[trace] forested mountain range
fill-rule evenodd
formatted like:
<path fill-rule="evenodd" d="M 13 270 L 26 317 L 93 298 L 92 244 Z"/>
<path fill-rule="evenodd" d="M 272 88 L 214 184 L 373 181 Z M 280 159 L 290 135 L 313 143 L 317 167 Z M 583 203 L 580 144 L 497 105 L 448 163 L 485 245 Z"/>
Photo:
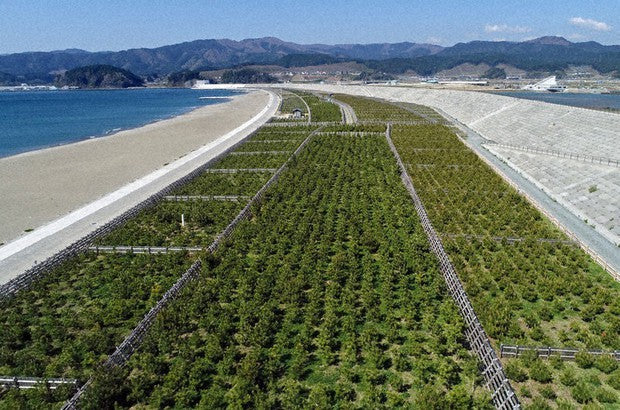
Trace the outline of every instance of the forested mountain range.
<path fill-rule="evenodd" d="M 248 64 L 269 64 L 289 67 L 313 65 L 347 61 L 354 61 L 365 64 L 368 68 L 390 73 L 399 73 L 410 70 L 426 76 L 442 70 L 451 68 L 463 63 L 486 63 L 492 66 L 503 63 L 527 70 L 552 71 L 565 68 L 569 65 L 590 65 L 601 72 L 620 72 L 620 45 L 605 46 L 595 42 L 574 43 L 560 37 L 544 37 L 524 42 L 507 42 L 475 41 L 467 43 L 459 43 L 451 47 L 406 42 L 398 43 L 325 45 L 321 44 L 304 45 L 285 41 L 270 37 L 238 41 L 224 39 L 199 40 L 149 49 L 143 48 L 112 52 L 90 52 L 75 49 L 47 52 L 34 52 L 0 55 L 0 80 L 8 81 L 31 80 L 52 81 L 57 73 L 83 66 L 100 64 L 113 65 L 143 76 L 154 74 L 166 75 L 180 70 L 202 70 L 220 68 L 237 67 Z"/>
<path fill-rule="evenodd" d="M 573 43 L 561 37 L 553 37 L 549 36 L 523 42 L 515 42 L 501 41 L 497 42 L 481 41 L 475 41 L 467 43 L 459 43 L 432 55 L 409 59 L 397 58 L 369 61 L 368 67 L 391 73 L 401 73 L 408 70 L 414 71 L 421 75 L 432 75 L 439 71 L 452 68 L 465 63 L 477 64 L 484 63 L 493 66 L 500 64 L 507 64 L 528 71 L 536 71 L 551 72 L 564 69 L 571 65 L 588 65 L 600 72 L 605 73 L 615 72 L 620 74 L 620 45 L 605 46 L 593 41 L 578 43 Z"/>
<path fill-rule="evenodd" d="M 72 69 L 67 71 L 63 75 L 58 75 L 55 81 L 56 86 L 66 86 L 84 88 L 117 88 L 140 87 L 144 83 L 143 79 L 126 70 L 108 65 L 92 65 Z"/>

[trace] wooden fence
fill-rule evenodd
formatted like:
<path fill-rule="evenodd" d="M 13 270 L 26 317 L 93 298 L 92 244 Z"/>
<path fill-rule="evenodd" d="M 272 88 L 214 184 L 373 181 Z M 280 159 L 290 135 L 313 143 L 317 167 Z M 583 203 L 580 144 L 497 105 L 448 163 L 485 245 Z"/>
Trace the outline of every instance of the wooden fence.
<path fill-rule="evenodd" d="M 483 366 L 482 374 L 492 395 L 492 403 L 499 409 L 520 409 L 520 404 L 497 356 L 491 345 L 487 335 L 478 319 L 452 264 L 439 238 L 434 229 L 423 205 L 413 185 L 412 181 L 400 156 L 391 139 L 391 126 L 389 122 L 386 133 L 386 138 L 399 166 L 401 178 L 413 201 L 415 208 L 428 239 L 431 250 L 437 257 L 439 262 L 439 268 L 443 275 L 449 291 L 466 323 L 465 335 L 472 349 L 477 355 Z"/>
<path fill-rule="evenodd" d="M 508 345 L 500 344 L 500 357 L 514 358 L 522 355 L 524 352 L 535 351 L 538 357 L 545 358 L 558 357 L 563 360 L 570 361 L 575 360 L 575 355 L 580 352 L 586 352 L 594 356 L 598 356 L 607 355 L 620 362 L 620 350 L 613 351 L 595 350 L 584 350 L 569 348 L 545 347 L 534 347 L 515 345 Z"/>
<path fill-rule="evenodd" d="M 290 151 L 279 151 L 275 150 L 277 151 L 238 151 L 230 153 L 230 155 L 238 156 L 249 155 L 279 155 L 290 154 Z"/>
<path fill-rule="evenodd" d="M 230 201 L 237 202 L 251 199 L 250 197 L 245 195 L 188 195 L 170 195 L 162 198 L 166 201 L 177 202 L 200 201 Z"/>
<path fill-rule="evenodd" d="M 133 254 L 165 254 L 175 252 L 186 252 L 191 253 L 206 250 L 204 247 L 186 247 L 178 246 L 166 247 L 144 246 L 89 246 L 87 250 L 97 253 Z"/>
<path fill-rule="evenodd" d="M 10 388 L 27 389 L 38 388 L 39 386 L 44 385 L 53 390 L 60 386 L 69 384 L 76 385 L 78 381 L 76 379 L 54 378 L 16 377 L 18 376 L 0 376 L 0 386 Z"/>
<path fill-rule="evenodd" d="M 290 121 L 288 122 L 272 122 L 264 124 L 263 127 L 291 127 L 300 126 L 300 121 L 292 122 L 294 121 Z M 337 122 L 333 121 L 335 122 L 312 122 L 311 125 L 315 126 L 336 125 L 340 125 L 341 123 L 342 122 Z M 304 124 L 302 123 L 301 123 L 302 126 Z"/>
<path fill-rule="evenodd" d="M 278 170 L 275 168 L 235 168 L 231 169 L 219 168 L 212 168 L 205 170 L 205 173 L 219 173 L 230 174 L 248 172 L 273 173 Z"/>

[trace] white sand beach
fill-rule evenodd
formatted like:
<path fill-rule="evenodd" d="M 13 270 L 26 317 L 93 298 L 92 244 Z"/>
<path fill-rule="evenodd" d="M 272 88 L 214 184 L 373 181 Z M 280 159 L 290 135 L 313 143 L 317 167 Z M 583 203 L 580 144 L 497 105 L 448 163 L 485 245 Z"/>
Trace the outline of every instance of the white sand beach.
<path fill-rule="evenodd" d="M 266 92 L 251 91 L 234 97 L 232 101 L 200 108 L 186 114 L 108 136 L 26 153 L 0 159 L 0 242 L 5 244 L 24 235 L 25 231 L 36 228 L 60 217 L 168 164 L 185 155 L 213 141 L 248 121 L 264 109 L 270 99 Z"/>

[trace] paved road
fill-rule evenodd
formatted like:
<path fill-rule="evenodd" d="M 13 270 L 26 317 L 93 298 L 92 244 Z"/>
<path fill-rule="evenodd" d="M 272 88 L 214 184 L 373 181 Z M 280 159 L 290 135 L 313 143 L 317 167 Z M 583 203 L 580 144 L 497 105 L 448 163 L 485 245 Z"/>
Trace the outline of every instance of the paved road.
<path fill-rule="evenodd" d="M 344 116 L 344 120 L 345 124 L 354 124 L 358 122 L 358 120 L 354 110 L 353 110 L 351 106 L 345 103 L 332 98 L 331 101 L 339 106 Z"/>
<path fill-rule="evenodd" d="M 24 272 L 37 263 L 51 256 L 132 207 L 198 167 L 246 137 L 272 117 L 276 111 L 279 104 L 279 97 L 274 93 L 269 91 L 271 97 L 267 106 L 257 115 L 242 125 L 205 147 L 183 157 L 166 167 L 144 177 L 74 212 L 35 231 L 33 236 L 26 236 L 4 246 L 0 258 L 0 284 L 5 283 Z"/>
<path fill-rule="evenodd" d="M 552 198 L 517 171 L 505 163 L 485 148 L 483 144 L 488 143 L 488 140 L 442 111 L 437 109 L 442 114 L 468 135 L 465 143 L 473 149 L 502 173 L 508 179 L 517 185 L 518 189 L 535 201 L 541 207 L 554 217 L 558 222 L 575 236 L 577 240 L 603 259 L 600 263 L 605 264 L 616 272 L 620 272 L 620 249 L 605 238 L 582 220 Z"/>

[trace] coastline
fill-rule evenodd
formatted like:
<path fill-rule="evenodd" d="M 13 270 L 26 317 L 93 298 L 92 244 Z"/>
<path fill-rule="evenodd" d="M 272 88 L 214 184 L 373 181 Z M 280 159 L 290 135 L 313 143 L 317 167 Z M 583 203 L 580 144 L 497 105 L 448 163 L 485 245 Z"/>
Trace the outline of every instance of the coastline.
<path fill-rule="evenodd" d="M 104 136 L 0 158 L 0 243 L 6 244 L 24 235 L 27 231 L 46 224 L 139 178 L 161 169 L 170 163 L 212 142 L 254 116 L 267 105 L 270 96 L 262 92 L 251 92 L 231 97 L 231 101 L 201 107 L 177 116 Z"/>
<path fill-rule="evenodd" d="M 86 136 L 79 140 L 61 142 L 54 144 L 48 145 L 6 156 L 0 156 L 0 160 L 11 158 L 16 158 L 22 156 L 26 156 L 30 154 L 43 152 L 70 145 L 85 143 L 94 140 L 98 140 L 103 138 L 112 137 L 124 132 L 138 130 L 153 124 L 161 123 L 173 119 L 184 116 L 198 110 L 212 106 L 208 105 L 206 106 L 201 106 L 191 107 L 181 112 L 175 113 L 165 117 L 152 120 L 139 125 L 135 127 L 121 128 L 116 128 L 105 132 L 107 133 Z M 230 101 L 219 102 L 218 104 L 224 104 L 233 100 L 238 96 L 224 97 Z"/>
<path fill-rule="evenodd" d="M 114 117 L 115 113 L 103 113 L 107 116 L 101 117 L 105 124 L 101 127 L 93 123 L 93 119 L 85 118 L 86 129 L 81 129 L 81 124 L 72 117 L 65 125 L 66 130 L 61 131 L 63 135 L 58 135 L 58 129 L 51 133 L 55 136 L 48 140 L 44 139 L 33 144 L 29 143 L 23 146 L 19 145 L 13 146 L 10 141 L 17 137 L 10 134 L 8 145 L 0 150 L 0 159 L 12 157 L 30 152 L 71 144 L 83 141 L 111 136 L 120 132 L 139 128 L 151 124 L 178 117 L 204 107 L 215 104 L 221 104 L 230 101 L 244 91 L 227 90 L 230 94 L 214 100 L 199 97 L 197 101 L 187 105 L 180 103 L 177 96 L 173 95 L 173 104 L 167 104 L 165 109 L 156 105 L 147 104 L 147 110 L 157 110 L 161 112 L 137 112 L 132 116 L 111 121 L 105 119 Z M 147 90 L 144 88 L 129 89 L 90 89 L 47 91 L 26 91 L 19 94 L 26 95 L 30 93 L 37 95 L 54 95 L 58 93 L 104 93 L 134 90 L 138 92 Z M 26 141 L 34 139 L 32 135 L 27 133 L 24 137 Z M 184 88 L 167 88 L 164 90 L 188 90 Z M 141 101 L 139 97 L 132 105 Z M 75 107 L 69 107 L 69 110 L 75 110 Z M 0 95 L 7 94 L 0 91 Z M 23 117 L 17 121 L 24 121 Z M 45 133 L 43 129 L 38 132 Z M 48 103 L 54 103 L 53 99 Z"/>

